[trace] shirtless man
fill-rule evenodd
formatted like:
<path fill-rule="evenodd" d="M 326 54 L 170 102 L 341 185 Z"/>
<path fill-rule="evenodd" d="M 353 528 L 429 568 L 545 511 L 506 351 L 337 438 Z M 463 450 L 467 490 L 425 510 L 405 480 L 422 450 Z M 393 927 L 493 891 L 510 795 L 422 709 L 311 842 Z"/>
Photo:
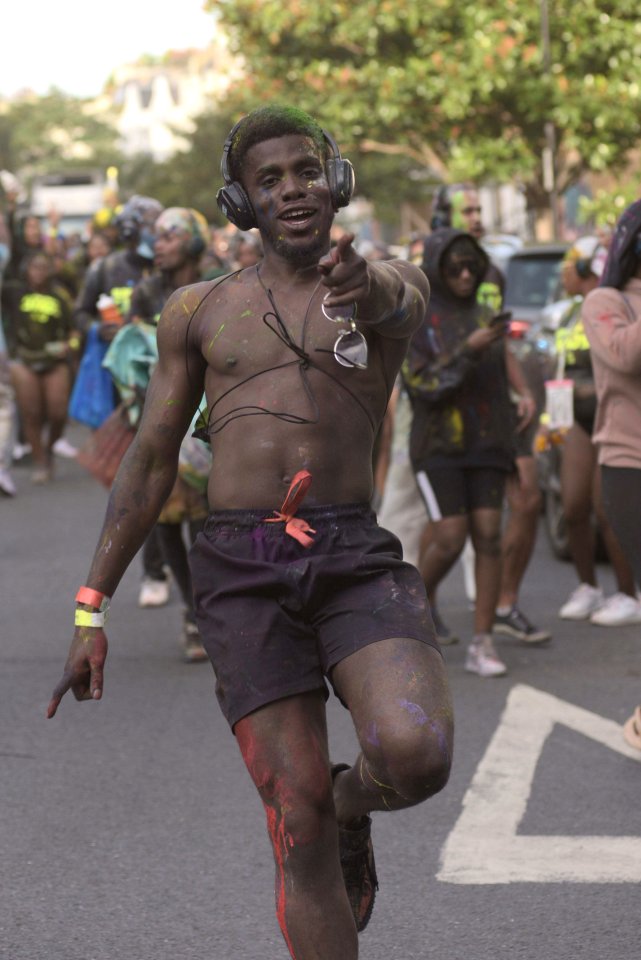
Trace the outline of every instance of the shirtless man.
<path fill-rule="evenodd" d="M 368 262 L 357 254 L 348 233 L 330 250 L 330 229 L 336 208 L 349 202 L 353 185 L 351 168 L 329 136 L 307 115 L 291 108 L 267 107 L 253 112 L 232 130 L 224 149 L 221 208 L 241 230 L 257 224 L 266 252 L 262 263 L 223 278 L 180 289 L 169 300 L 158 325 L 159 361 L 151 382 L 140 427 L 113 485 L 104 526 L 85 587 L 78 592 L 77 625 L 63 675 L 47 709 L 51 718 L 69 688 L 78 700 L 101 699 L 107 646 L 101 611 L 154 522 L 175 480 L 178 449 L 205 388 L 213 461 L 208 493 L 211 514 L 191 553 L 198 624 L 217 676 L 217 695 L 265 808 L 275 861 L 277 917 L 290 954 L 296 960 L 356 960 L 358 931 L 369 921 L 376 887 L 369 812 L 411 807 L 441 789 L 448 779 L 452 748 L 452 711 L 446 676 L 419 574 L 401 560 L 398 540 L 379 527 L 368 505 L 372 492 L 372 445 L 411 335 L 422 321 L 430 288 L 420 270 L 407 262 Z M 361 750 L 353 765 L 330 765 L 325 712 L 326 678 L 352 715 Z M 357 321 L 331 322 L 325 314 L 348 316 L 355 303 Z"/>

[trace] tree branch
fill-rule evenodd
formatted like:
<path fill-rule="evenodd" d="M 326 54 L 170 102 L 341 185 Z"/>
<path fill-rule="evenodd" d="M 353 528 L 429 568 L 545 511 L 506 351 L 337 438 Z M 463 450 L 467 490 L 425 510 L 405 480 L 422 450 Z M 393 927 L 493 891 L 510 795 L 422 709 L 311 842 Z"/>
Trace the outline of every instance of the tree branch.
<path fill-rule="evenodd" d="M 433 172 L 441 179 L 446 179 L 447 173 L 447 168 L 434 151 L 425 145 L 418 149 L 407 144 L 389 144 L 367 139 L 359 142 L 359 149 L 365 152 L 376 152 L 391 155 L 401 155 L 410 157 Z"/>

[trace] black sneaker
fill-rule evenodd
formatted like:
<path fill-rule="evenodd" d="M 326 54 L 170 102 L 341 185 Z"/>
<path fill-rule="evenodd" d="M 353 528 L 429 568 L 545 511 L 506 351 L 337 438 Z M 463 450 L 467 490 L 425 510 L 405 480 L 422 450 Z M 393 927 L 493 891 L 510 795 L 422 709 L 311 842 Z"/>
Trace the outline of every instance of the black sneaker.
<path fill-rule="evenodd" d="M 345 885 L 356 926 L 359 933 L 367 926 L 371 916 L 378 887 L 371 833 L 371 818 L 363 815 L 353 828 L 339 826 L 339 851 L 341 867 Z M 347 764 L 332 765 L 332 780 L 340 771 L 351 769 Z"/>
<path fill-rule="evenodd" d="M 449 627 L 445 624 L 440 615 L 436 606 L 431 606 L 431 613 L 435 629 L 436 637 L 441 645 L 452 645 L 459 642 L 459 637 L 452 632 Z"/>
<path fill-rule="evenodd" d="M 536 644 L 548 641 L 551 636 L 550 632 L 542 629 L 536 628 L 517 607 L 513 606 L 508 614 L 502 615 L 495 613 L 493 628 L 493 632 L 511 637 L 526 643 Z"/>
<path fill-rule="evenodd" d="M 183 660 L 188 663 L 203 662 L 208 661 L 208 654 L 204 647 L 196 624 L 185 619 L 182 632 Z"/>

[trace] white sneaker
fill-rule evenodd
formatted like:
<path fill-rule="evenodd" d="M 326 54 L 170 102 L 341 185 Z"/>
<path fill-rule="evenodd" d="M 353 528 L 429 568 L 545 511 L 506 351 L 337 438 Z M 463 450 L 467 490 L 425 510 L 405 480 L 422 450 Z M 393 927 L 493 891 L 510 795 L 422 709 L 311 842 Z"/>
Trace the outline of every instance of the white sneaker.
<path fill-rule="evenodd" d="M 54 454 L 67 459 L 73 459 L 77 456 L 78 450 L 64 437 L 60 437 L 53 445 L 52 449 Z"/>
<path fill-rule="evenodd" d="M 625 593 L 617 592 L 605 600 L 603 604 L 590 618 L 590 622 L 597 625 L 608 626 L 641 623 L 641 602 Z"/>
<path fill-rule="evenodd" d="M 499 658 L 494 647 L 491 635 L 487 635 L 479 642 L 474 642 L 469 645 L 465 665 L 465 670 L 475 673 L 481 677 L 486 678 L 501 676 L 507 673 L 507 667 Z"/>
<path fill-rule="evenodd" d="M 12 454 L 12 458 L 16 463 L 31 453 L 31 446 L 27 444 L 16 443 L 13 448 Z"/>
<path fill-rule="evenodd" d="M 586 583 L 582 583 L 573 592 L 567 602 L 563 605 L 559 611 L 559 617 L 563 619 L 579 620 L 587 619 L 603 605 L 604 601 L 604 595 L 601 588 L 594 587 Z"/>
<path fill-rule="evenodd" d="M 156 580 L 146 577 L 142 581 L 138 602 L 139 607 L 158 607 L 166 605 L 169 599 L 169 583 L 167 579 L 163 580 Z"/>
<path fill-rule="evenodd" d="M 15 496 L 17 492 L 15 484 L 8 470 L 0 467 L 0 492 L 7 496 Z"/>

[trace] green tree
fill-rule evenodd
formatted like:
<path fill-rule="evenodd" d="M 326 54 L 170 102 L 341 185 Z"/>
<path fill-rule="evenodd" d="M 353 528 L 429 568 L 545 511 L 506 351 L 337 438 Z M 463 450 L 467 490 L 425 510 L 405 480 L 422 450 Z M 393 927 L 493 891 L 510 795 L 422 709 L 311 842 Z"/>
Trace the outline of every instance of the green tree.
<path fill-rule="evenodd" d="M 428 221 L 431 199 L 439 180 L 430 169 L 424 167 L 411 157 L 383 152 L 362 151 L 356 147 L 345 153 L 354 164 L 356 172 L 356 194 L 366 197 L 373 205 L 375 218 L 382 224 L 394 228 L 398 223 L 400 206 L 404 203 L 409 204 Z"/>
<path fill-rule="evenodd" d="M 104 167 L 118 162 L 117 133 L 109 124 L 90 114 L 87 102 L 53 90 L 43 97 L 21 99 L 9 104 L 0 116 L 0 167 L 18 172 L 27 180 L 36 175 L 83 167 Z"/>
<path fill-rule="evenodd" d="M 641 82 L 638 67 L 641 57 L 641 22 L 635 0 L 584 0 L 580 5 L 566 0 L 480 0 L 466 5 L 448 0 L 335 0 L 331 3 L 306 0 L 206 0 L 228 34 L 234 51 L 243 57 L 248 79 L 235 89 L 229 106 L 239 112 L 270 99 L 293 101 L 319 118 L 348 150 L 398 152 L 420 166 L 450 179 L 515 180 L 524 185 L 531 208 L 545 205 L 542 162 L 546 122 L 553 122 L 556 131 L 558 187 L 561 192 L 588 170 L 621 169 L 641 134 Z M 549 13 L 549 60 L 543 52 L 541 13 L 545 2 Z"/>
<path fill-rule="evenodd" d="M 600 189 L 596 191 L 593 197 L 581 197 L 579 201 L 579 222 L 598 229 L 613 228 L 619 216 L 623 213 L 627 206 L 639 198 L 639 184 L 629 183 L 615 185 L 609 189 Z"/>

